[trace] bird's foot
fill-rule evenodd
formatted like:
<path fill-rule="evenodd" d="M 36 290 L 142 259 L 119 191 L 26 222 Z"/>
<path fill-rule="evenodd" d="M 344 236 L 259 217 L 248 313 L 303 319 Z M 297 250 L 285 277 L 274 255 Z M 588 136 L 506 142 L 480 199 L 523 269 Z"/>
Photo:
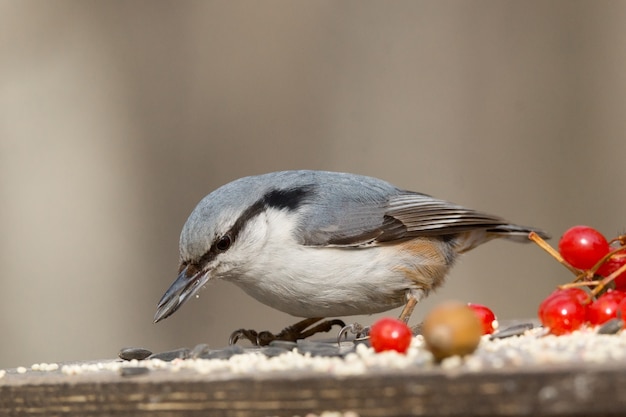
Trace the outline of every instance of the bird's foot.
<path fill-rule="evenodd" d="M 355 340 L 359 341 L 368 339 L 369 337 L 370 326 L 364 326 L 358 323 L 353 323 L 343 327 L 340 331 L 337 338 L 337 342 L 340 343 L 343 336 L 348 337 L 348 333 L 355 335 Z"/>
<path fill-rule="evenodd" d="M 236 344 L 238 340 L 245 339 L 249 340 L 253 345 L 260 346 L 265 346 L 270 344 L 273 340 L 290 341 L 294 342 L 300 339 L 304 339 L 318 333 L 330 331 L 334 325 L 347 327 L 343 321 L 337 319 L 329 320 L 325 320 L 321 322 L 322 318 L 309 318 L 298 322 L 293 325 L 287 327 L 276 335 L 268 331 L 256 332 L 258 331 L 247 329 L 240 329 L 235 331 L 230 335 L 229 342 L 230 345 Z"/>
<path fill-rule="evenodd" d="M 364 326 L 358 323 L 353 323 L 343 327 L 340 331 L 338 335 L 337 342 L 341 344 L 341 340 L 344 336 L 347 338 L 349 333 L 355 335 L 355 341 L 361 341 L 369 339 L 369 333 L 372 326 Z M 421 334 L 422 322 L 410 328 L 414 336 Z"/>

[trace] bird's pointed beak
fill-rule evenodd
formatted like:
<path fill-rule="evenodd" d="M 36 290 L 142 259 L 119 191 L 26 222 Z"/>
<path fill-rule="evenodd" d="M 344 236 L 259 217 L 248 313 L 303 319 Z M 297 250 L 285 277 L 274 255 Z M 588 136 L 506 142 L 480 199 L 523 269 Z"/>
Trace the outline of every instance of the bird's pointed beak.
<path fill-rule="evenodd" d="M 157 310 L 153 321 L 156 323 L 168 317 L 178 310 L 183 305 L 186 300 L 192 296 L 208 281 L 210 274 L 201 270 L 189 275 L 189 265 L 180 272 L 177 278 L 167 290 L 157 305 Z"/>

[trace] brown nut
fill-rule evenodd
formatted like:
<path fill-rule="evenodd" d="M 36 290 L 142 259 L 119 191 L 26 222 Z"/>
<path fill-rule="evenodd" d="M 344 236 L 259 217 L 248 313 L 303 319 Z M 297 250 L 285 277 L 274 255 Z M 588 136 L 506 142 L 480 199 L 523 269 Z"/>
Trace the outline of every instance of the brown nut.
<path fill-rule="evenodd" d="M 440 361 L 447 357 L 457 355 L 463 356 L 472 353 L 476 348 L 480 341 L 482 333 L 481 325 L 475 313 L 465 304 L 457 302 L 445 302 L 435 307 L 426 317 L 422 326 L 422 333 L 426 346 L 432 353 L 437 361 Z"/>

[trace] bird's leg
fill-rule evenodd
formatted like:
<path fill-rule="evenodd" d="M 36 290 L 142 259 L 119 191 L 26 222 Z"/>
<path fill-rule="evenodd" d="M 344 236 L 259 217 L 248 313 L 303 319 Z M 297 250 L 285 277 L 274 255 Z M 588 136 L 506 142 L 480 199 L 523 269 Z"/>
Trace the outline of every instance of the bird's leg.
<path fill-rule="evenodd" d="M 422 293 L 418 293 L 417 295 L 412 292 L 407 292 L 407 302 L 402 311 L 399 317 L 399 319 L 407 324 L 419 300 L 423 297 Z M 422 324 L 420 321 L 420 323 L 410 328 L 414 336 L 420 334 L 421 334 Z"/>
<path fill-rule="evenodd" d="M 399 317 L 399 320 L 404 322 L 406 324 L 409 320 L 418 302 L 418 300 L 415 296 L 410 293 L 408 293 L 407 298 L 407 302 L 404 307 Z"/>
<path fill-rule="evenodd" d="M 333 326 L 345 326 L 344 322 L 338 319 L 328 320 L 318 323 L 322 318 L 307 318 L 287 327 L 275 335 L 268 331 L 257 332 L 253 330 L 241 329 L 234 331 L 229 338 L 229 344 L 234 344 L 241 339 L 247 339 L 254 345 L 261 346 L 265 346 L 274 340 L 290 341 L 294 342 L 300 339 L 304 339 L 321 332 L 329 332 Z"/>

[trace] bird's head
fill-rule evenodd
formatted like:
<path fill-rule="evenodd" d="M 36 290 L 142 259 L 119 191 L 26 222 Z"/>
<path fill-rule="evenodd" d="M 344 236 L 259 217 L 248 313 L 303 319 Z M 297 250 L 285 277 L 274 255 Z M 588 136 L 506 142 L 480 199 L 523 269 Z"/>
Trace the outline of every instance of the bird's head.
<path fill-rule="evenodd" d="M 310 190 L 310 187 L 281 184 L 272 179 L 261 176 L 243 178 L 222 186 L 201 200 L 189 217 L 184 226 L 180 238 L 180 263 L 178 276 L 159 301 L 154 319 L 155 323 L 167 318 L 180 308 L 184 302 L 195 294 L 210 280 L 216 278 L 236 278 L 262 247 L 268 234 L 266 229 L 273 226 L 267 220 L 267 213 L 273 211 L 293 211 L 303 202 Z"/>

